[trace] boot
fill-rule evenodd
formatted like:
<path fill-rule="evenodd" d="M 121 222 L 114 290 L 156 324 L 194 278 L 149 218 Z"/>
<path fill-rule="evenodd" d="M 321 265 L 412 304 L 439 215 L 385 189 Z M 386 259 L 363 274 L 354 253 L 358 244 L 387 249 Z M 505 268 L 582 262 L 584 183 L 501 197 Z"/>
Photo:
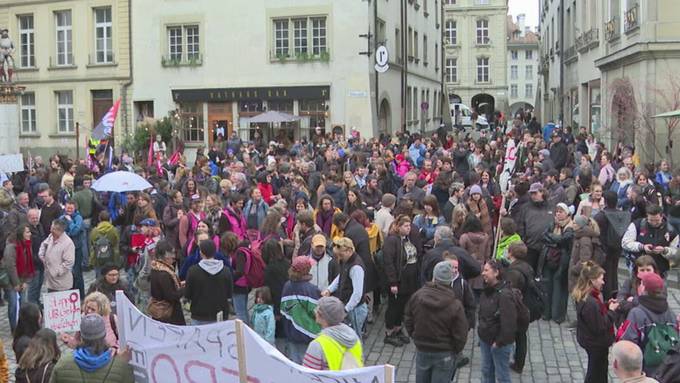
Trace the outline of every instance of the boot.
<path fill-rule="evenodd" d="M 389 332 L 385 334 L 384 343 L 387 344 L 391 345 L 395 347 L 402 347 L 403 343 L 401 342 L 397 336 L 396 332 L 389 333 Z"/>
<path fill-rule="evenodd" d="M 6 82 L 6 74 L 4 69 L 4 65 L 0 65 L 0 81 Z"/>

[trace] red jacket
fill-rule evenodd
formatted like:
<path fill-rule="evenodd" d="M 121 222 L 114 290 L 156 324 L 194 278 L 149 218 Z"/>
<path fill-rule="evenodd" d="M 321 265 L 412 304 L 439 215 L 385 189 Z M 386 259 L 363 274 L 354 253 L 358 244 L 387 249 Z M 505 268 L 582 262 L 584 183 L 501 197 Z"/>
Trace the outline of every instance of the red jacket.
<path fill-rule="evenodd" d="M 273 193 L 273 188 L 271 184 L 265 183 L 257 183 L 257 188 L 261 191 L 262 197 L 265 202 L 266 203 L 271 206 L 273 203 L 272 199 Z"/>

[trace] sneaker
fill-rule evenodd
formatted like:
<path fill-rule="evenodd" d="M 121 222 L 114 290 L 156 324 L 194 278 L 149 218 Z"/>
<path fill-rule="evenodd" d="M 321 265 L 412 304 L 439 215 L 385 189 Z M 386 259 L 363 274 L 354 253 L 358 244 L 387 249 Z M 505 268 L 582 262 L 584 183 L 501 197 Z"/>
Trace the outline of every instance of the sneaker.
<path fill-rule="evenodd" d="M 515 363 L 511 363 L 513 364 L 510 364 L 509 368 L 513 371 L 519 374 L 521 374 L 523 369 L 518 367 Z"/>
<path fill-rule="evenodd" d="M 456 360 L 456 369 L 462 368 L 468 364 L 469 364 L 470 360 L 468 357 L 461 357 Z"/>
<path fill-rule="evenodd" d="M 399 331 L 399 332 L 395 334 L 399 341 L 403 343 L 404 344 L 409 344 L 410 342 L 410 338 L 402 332 L 404 331 L 402 330 Z"/>
<path fill-rule="evenodd" d="M 384 343 L 387 344 L 391 345 L 395 347 L 401 347 L 404 345 L 399 339 L 397 335 L 398 334 L 393 334 L 389 335 L 386 335 L 384 339 Z"/>

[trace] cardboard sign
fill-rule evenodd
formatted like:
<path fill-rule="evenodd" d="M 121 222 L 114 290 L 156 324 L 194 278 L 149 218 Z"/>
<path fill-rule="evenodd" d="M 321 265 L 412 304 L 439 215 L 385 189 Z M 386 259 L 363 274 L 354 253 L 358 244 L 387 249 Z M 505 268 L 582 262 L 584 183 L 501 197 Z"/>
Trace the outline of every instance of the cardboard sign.
<path fill-rule="evenodd" d="M 8 155 L 0 155 L 0 171 L 8 173 L 15 172 L 19 172 L 24 170 L 24 165 L 23 156 L 20 154 L 12 154 Z"/>
<path fill-rule="evenodd" d="M 47 293 L 43 295 L 44 309 L 44 317 L 45 327 L 53 330 L 58 333 L 69 332 L 75 332 L 80 330 L 81 314 L 81 306 L 79 290 L 70 290 L 66 291 Z"/>

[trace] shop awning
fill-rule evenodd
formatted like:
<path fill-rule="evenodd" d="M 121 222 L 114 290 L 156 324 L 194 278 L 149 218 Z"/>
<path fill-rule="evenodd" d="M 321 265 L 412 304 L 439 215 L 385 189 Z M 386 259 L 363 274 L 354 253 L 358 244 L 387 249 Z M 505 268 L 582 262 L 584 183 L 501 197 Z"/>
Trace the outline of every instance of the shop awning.
<path fill-rule="evenodd" d="M 292 115 L 287 113 L 275 111 L 267 111 L 252 118 L 247 121 L 250 123 L 271 123 L 292 122 L 300 120 L 300 117 Z"/>
<path fill-rule="evenodd" d="M 675 118 L 680 117 L 680 109 L 678 110 L 672 111 L 663 113 L 653 116 L 653 118 Z"/>

